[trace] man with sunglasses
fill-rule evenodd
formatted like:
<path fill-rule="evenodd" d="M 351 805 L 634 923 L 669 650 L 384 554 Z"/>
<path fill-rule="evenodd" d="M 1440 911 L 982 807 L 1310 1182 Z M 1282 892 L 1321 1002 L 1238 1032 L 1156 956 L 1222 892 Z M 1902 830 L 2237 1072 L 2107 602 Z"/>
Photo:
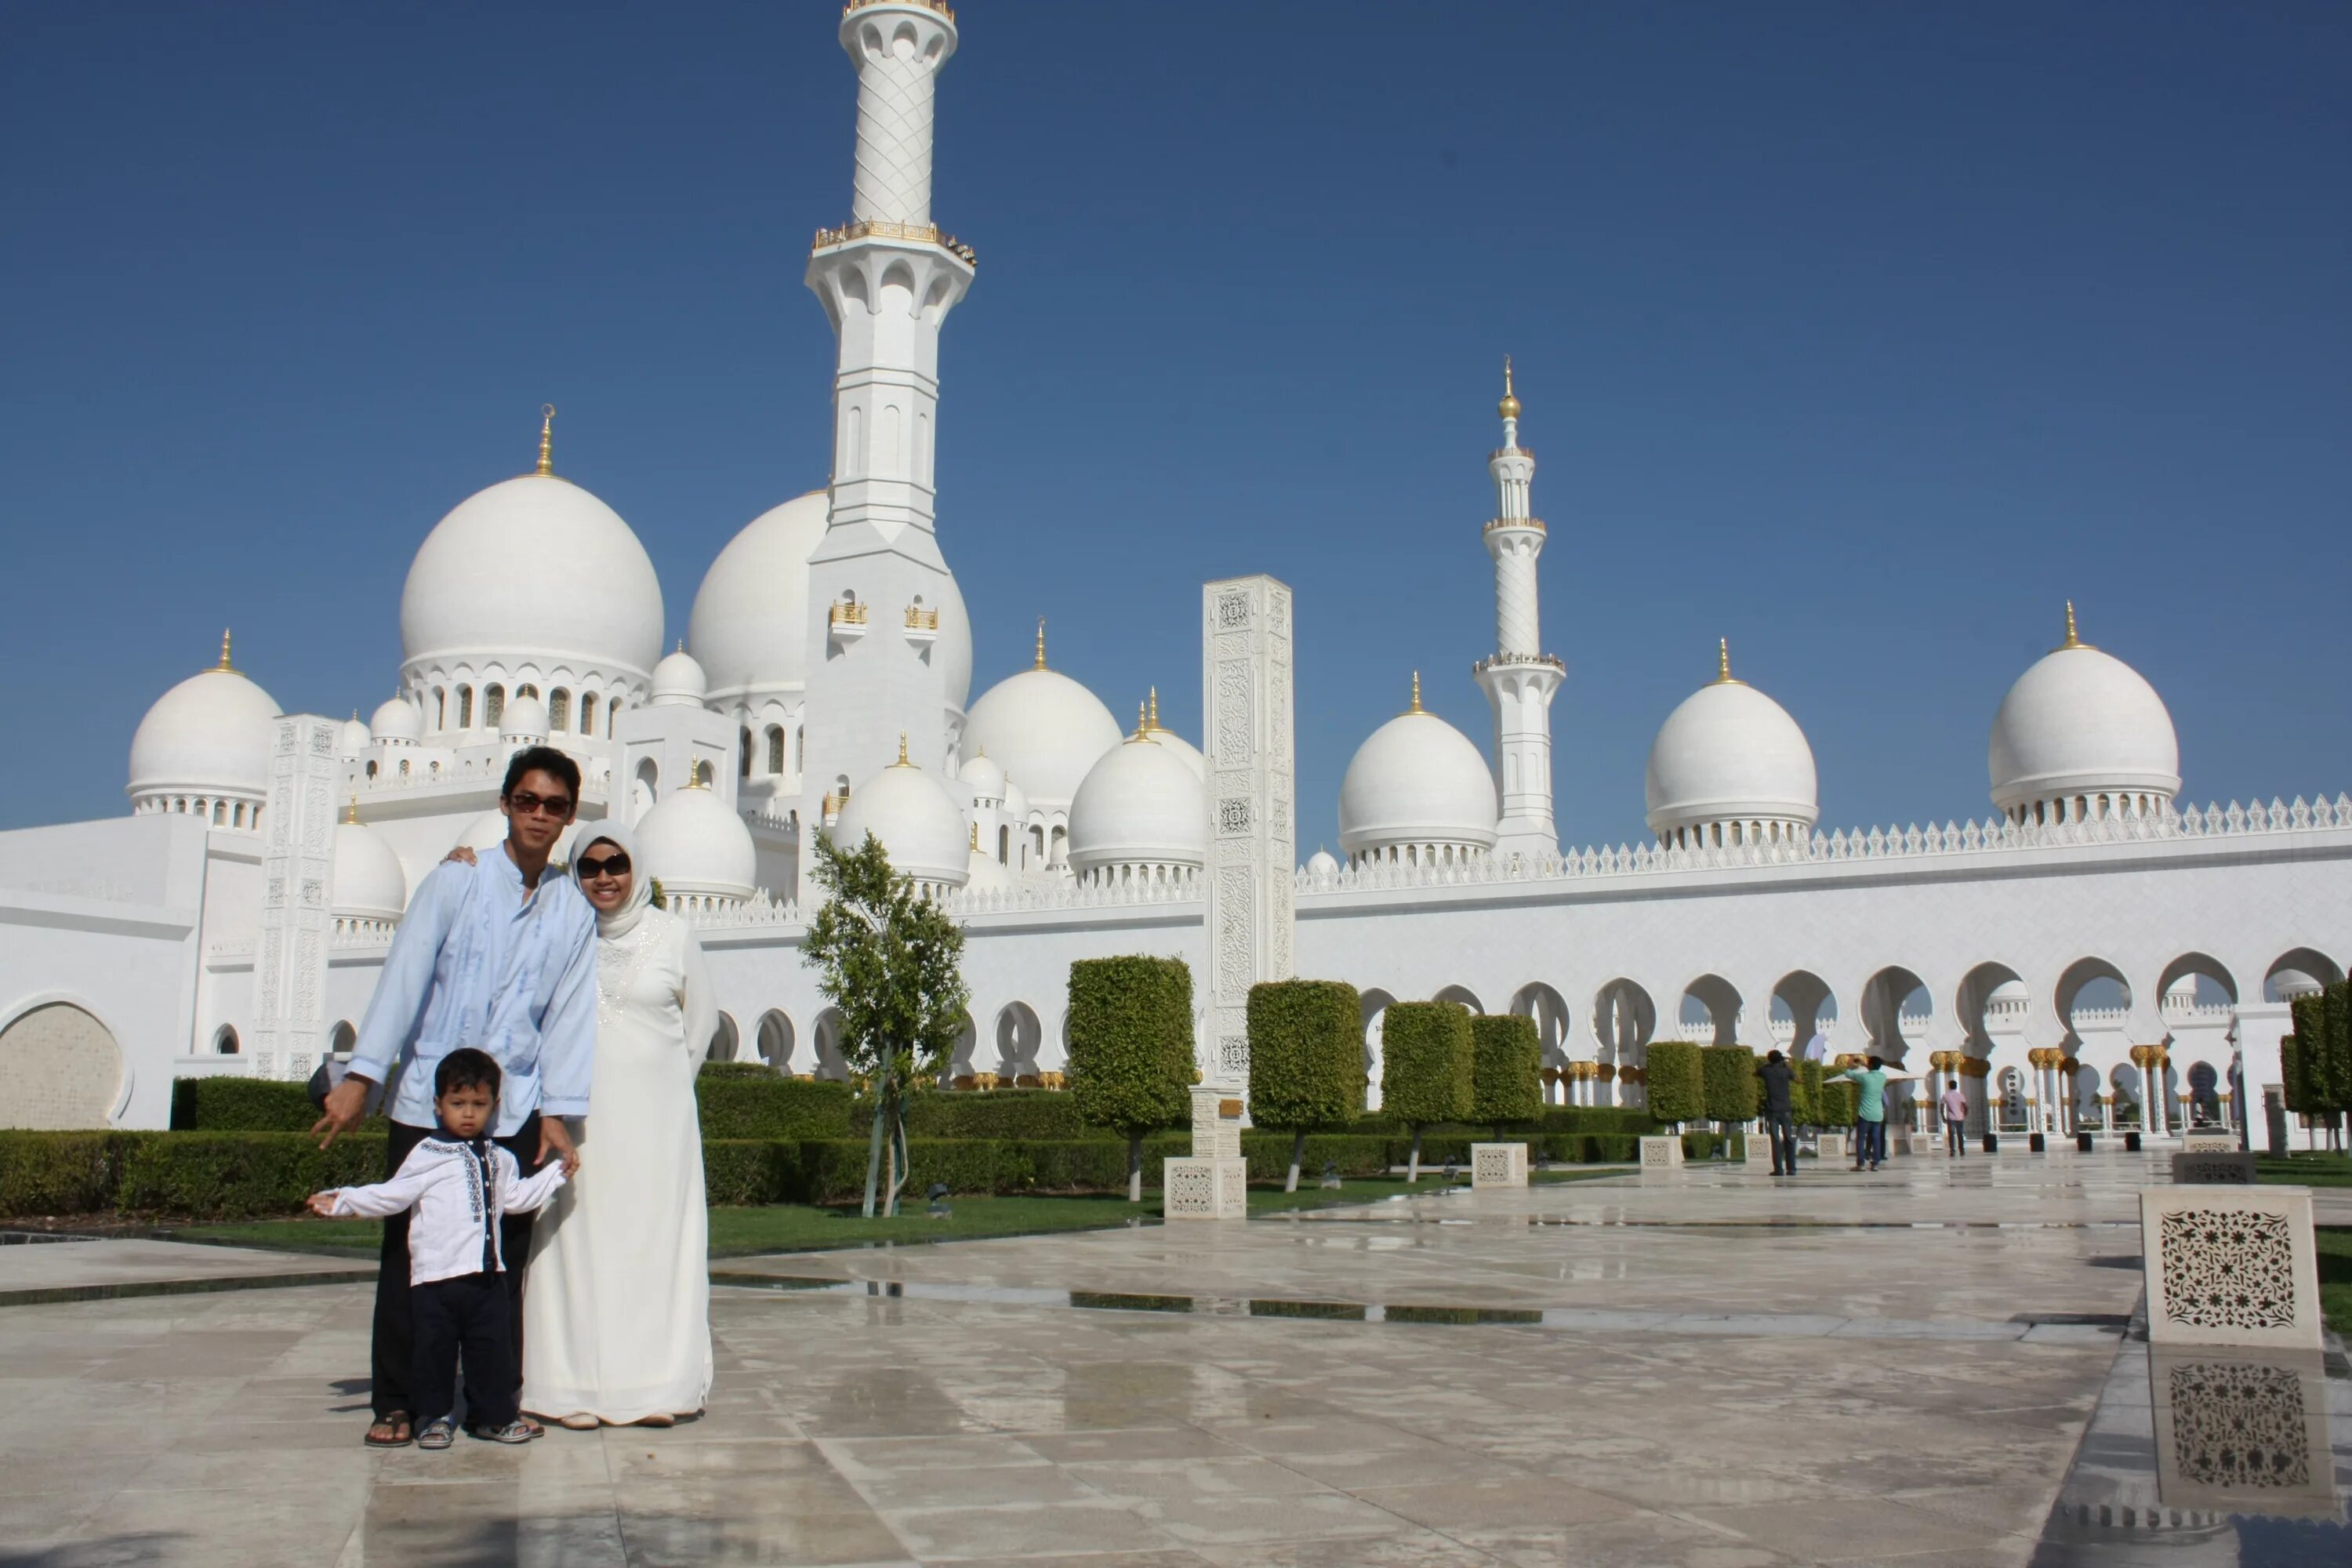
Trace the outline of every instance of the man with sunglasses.
<path fill-rule="evenodd" d="M 322 1148 L 360 1121 L 372 1086 L 398 1079 L 388 1099 L 387 1178 L 436 1124 L 431 1089 L 438 1061 L 460 1047 L 482 1049 L 499 1063 L 504 1082 L 494 1141 L 510 1151 L 526 1175 L 552 1157 L 575 1169 L 578 1159 L 561 1117 L 587 1112 L 595 1026 L 595 914 L 570 878 L 546 875 L 553 848 L 576 810 L 581 773 L 569 755 L 543 744 L 518 751 L 510 762 L 499 798 L 509 829 L 505 842 L 469 861 L 444 861 L 423 880 L 403 918 L 354 1043 L 348 1076 L 327 1094 L 317 1127 Z M 409 1268 L 406 1215 L 384 1221 L 372 1348 L 373 1422 L 365 1439 L 372 1447 L 400 1447 L 411 1440 Z M 521 1292 L 534 1216 L 511 1214 L 501 1222 L 500 1252 L 507 1260 L 518 1358 L 521 1351 Z"/>

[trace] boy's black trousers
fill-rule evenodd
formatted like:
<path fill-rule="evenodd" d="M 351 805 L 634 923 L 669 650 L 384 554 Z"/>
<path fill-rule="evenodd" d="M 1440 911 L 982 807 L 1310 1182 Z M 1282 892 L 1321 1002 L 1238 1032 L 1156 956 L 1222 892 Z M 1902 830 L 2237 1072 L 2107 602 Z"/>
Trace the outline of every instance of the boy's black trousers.
<path fill-rule="evenodd" d="M 423 1418 L 412 1396 L 412 1313 L 408 1232 L 411 1215 L 405 1213 L 384 1219 L 373 1315 L 372 1355 L 372 1405 L 377 1420 L 400 1410 Z M 530 1255 L 535 1214 L 502 1215 L 500 1239 L 510 1311 L 509 1353 L 519 1369 L 522 1353 L 522 1281 Z M 520 1173 L 528 1177 L 537 1170 L 541 1118 L 534 1111 L 511 1136 L 493 1140 L 515 1155 Z M 387 1130 L 385 1179 L 390 1180 L 419 1142 L 434 1131 L 393 1121 Z"/>
<path fill-rule="evenodd" d="M 478 1273 L 413 1286 L 410 1292 L 414 1354 L 410 1380 L 416 1427 L 454 1413 L 461 1349 L 468 1427 L 502 1426 L 517 1419 L 520 1375 L 510 1331 L 511 1300 L 505 1278 L 501 1274 Z"/>

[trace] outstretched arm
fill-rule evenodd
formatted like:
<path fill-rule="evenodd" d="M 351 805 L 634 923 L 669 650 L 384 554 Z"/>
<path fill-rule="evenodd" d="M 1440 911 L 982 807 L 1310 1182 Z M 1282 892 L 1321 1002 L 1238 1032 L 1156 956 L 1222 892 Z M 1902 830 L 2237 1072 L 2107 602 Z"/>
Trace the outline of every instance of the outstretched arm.
<path fill-rule="evenodd" d="M 530 1177 L 522 1178 L 511 1153 L 499 1162 L 501 1213 L 510 1214 L 534 1213 L 541 1209 L 565 1183 L 573 1162 L 559 1161 L 545 1164 Z"/>

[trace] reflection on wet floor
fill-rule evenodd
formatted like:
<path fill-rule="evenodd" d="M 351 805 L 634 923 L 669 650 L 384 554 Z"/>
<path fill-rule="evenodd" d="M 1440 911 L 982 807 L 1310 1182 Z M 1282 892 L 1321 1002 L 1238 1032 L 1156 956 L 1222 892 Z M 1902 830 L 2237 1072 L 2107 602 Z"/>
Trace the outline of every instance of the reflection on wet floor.
<path fill-rule="evenodd" d="M 2123 1568 L 2126 1565 L 2187 1563 L 2303 1568 L 2352 1562 L 2352 1526 L 2347 1523 L 2346 1500 L 2352 1489 L 2352 1378 L 2341 1354 L 2242 1351 L 2218 1347 L 2153 1346 L 2136 1341 L 2123 1346 L 2043 1533 L 2032 1568 Z"/>

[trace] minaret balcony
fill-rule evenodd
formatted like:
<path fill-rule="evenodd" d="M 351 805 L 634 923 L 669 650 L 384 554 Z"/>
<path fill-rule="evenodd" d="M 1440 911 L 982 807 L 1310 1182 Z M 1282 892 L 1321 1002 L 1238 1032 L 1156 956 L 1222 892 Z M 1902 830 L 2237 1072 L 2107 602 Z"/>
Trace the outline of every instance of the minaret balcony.
<path fill-rule="evenodd" d="M 1496 655 L 1475 661 L 1473 668 L 1474 676 L 1491 670 L 1545 668 L 1565 674 L 1564 660 L 1556 656 L 1545 654 L 1499 652 Z"/>
<path fill-rule="evenodd" d="M 868 607 L 864 604 L 851 602 L 833 604 L 828 610 L 828 633 L 835 642 L 846 645 L 856 642 L 866 635 L 868 624 Z"/>
<path fill-rule="evenodd" d="M 975 249 L 933 225 L 910 225 L 881 220 L 856 221 L 836 227 L 816 229 L 812 246 L 812 253 L 866 238 L 884 238 L 937 246 L 957 256 L 969 266 L 977 267 Z"/>
<path fill-rule="evenodd" d="M 904 634 L 908 643 L 920 647 L 935 643 L 939 636 L 940 612 L 936 609 L 927 609 L 910 605 L 905 611 Z"/>
<path fill-rule="evenodd" d="M 1500 518 L 1489 521 L 1483 525 L 1482 535 L 1504 530 L 1523 530 L 1548 535 L 1548 531 L 1544 521 L 1531 517 L 1517 518 Z"/>

